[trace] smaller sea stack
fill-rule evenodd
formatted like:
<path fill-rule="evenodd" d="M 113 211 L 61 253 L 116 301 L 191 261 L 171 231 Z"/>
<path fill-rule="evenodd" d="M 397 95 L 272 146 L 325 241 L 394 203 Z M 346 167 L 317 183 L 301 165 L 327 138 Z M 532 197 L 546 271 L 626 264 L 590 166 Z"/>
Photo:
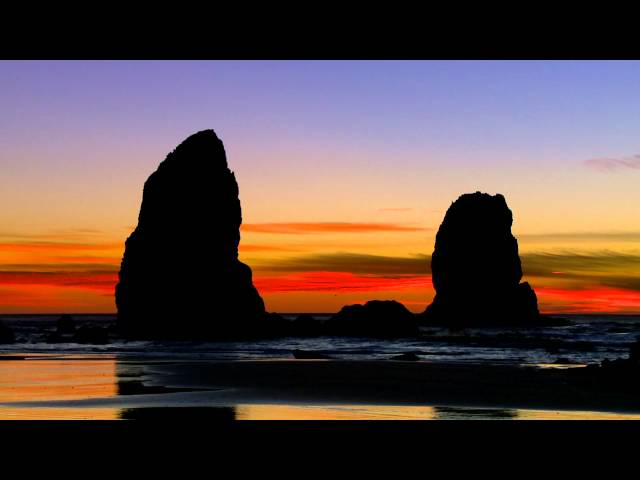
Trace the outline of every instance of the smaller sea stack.
<path fill-rule="evenodd" d="M 326 324 L 326 335 L 335 336 L 375 337 L 380 338 L 409 337 L 418 335 L 419 331 L 416 317 L 403 305 L 397 301 L 387 300 L 374 300 L 366 302 L 364 305 L 358 304 L 345 306 L 336 314 L 329 319 Z"/>
<path fill-rule="evenodd" d="M 517 241 L 511 232 L 512 214 L 503 196 L 478 192 L 462 195 L 450 206 L 438 231 L 431 263 L 432 278 L 436 294 L 432 303 L 423 314 L 423 323 L 445 325 L 453 327 L 492 326 L 536 324 L 540 317 L 535 293 L 527 282 L 521 283 L 522 270 Z"/>

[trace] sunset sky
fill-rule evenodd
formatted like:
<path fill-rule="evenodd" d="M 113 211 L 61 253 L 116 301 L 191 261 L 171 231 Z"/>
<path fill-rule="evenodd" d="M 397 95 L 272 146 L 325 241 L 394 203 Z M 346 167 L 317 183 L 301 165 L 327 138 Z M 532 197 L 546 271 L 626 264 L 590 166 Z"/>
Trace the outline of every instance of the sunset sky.
<path fill-rule="evenodd" d="M 0 313 L 43 312 L 115 312 L 114 289 L 125 240 L 136 225 L 144 182 L 171 150 L 191 134 L 211 127 L 222 140 L 240 188 L 243 216 L 240 258 L 254 270 L 254 281 L 271 312 L 336 312 L 342 305 L 376 299 L 396 299 L 415 312 L 422 311 L 434 296 L 428 265 L 436 232 L 449 205 L 462 194 L 478 191 L 503 194 L 514 216 L 513 232 L 519 243 L 525 279 L 535 288 L 542 312 L 640 312 L 640 62 L 319 61 L 33 62 L 0 61 L 0 298 Z"/>

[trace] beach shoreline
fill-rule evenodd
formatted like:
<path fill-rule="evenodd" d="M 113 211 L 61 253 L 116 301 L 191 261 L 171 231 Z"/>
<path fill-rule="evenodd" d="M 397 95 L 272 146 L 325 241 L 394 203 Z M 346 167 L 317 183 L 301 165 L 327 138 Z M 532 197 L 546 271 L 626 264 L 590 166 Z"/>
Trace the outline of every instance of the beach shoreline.
<path fill-rule="evenodd" d="M 377 418 L 434 417 L 434 412 L 445 418 L 476 418 L 475 412 L 488 411 L 482 418 L 522 418 L 525 411 L 563 412 L 558 418 L 581 418 L 579 411 L 587 418 L 607 418 L 618 415 L 629 418 L 640 418 L 640 403 L 632 392 L 615 392 L 594 388 L 584 379 L 585 368 L 547 368 L 543 366 L 370 360 L 249 360 L 155 359 L 110 355 L 31 355 L 26 353 L 0 362 L 0 370 L 14 374 L 0 376 L 0 418 L 26 418 L 31 414 L 46 418 L 47 408 L 55 418 L 65 418 L 64 413 L 84 412 L 90 419 L 92 412 L 102 411 L 109 419 L 112 412 L 131 412 L 161 408 L 165 415 L 171 409 L 235 408 L 244 407 L 244 417 L 277 418 L 302 418 L 323 409 L 344 418 Z M 33 397 L 34 383 L 39 389 L 38 397 Z"/>

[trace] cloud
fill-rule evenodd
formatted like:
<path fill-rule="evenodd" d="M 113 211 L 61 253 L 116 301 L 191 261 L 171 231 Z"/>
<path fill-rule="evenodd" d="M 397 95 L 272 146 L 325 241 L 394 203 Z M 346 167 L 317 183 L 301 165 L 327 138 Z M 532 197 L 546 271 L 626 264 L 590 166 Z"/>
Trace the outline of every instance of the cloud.
<path fill-rule="evenodd" d="M 124 242 L 94 243 L 57 242 L 51 241 L 21 241 L 17 242 L 0 242 L 0 251 L 4 252 L 27 253 L 45 252 L 46 253 L 84 251 L 124 250 Z"/>
<path fill-rule="evenodd" d="M 632 169 L 636 170 L 640 169 L 640 155 L 637 154 L 629 157 L 617 158 L 600 158 L 590 159 L 583 162 L 587 167 L 600 171 L 613 171 L 625 169 Z"/>
<path fill-rule="evenodd" d="M 578 282 L 636 290 L 640 290 L 640 254 L 601 251 L 585 253 L 563 252 L 556 253 L 538 252 L 520 254 L 524 276 L 530 277 L 574 280 Z M 404 257 L 370 255 L 344 252 L 303 255 L 282 259 L 274 258 L 253 266 L 254 271 L 274 273 L 330 272 L 338 272 L 365 275 L 430 275 L 430 255 L 420 254 Z"/>
<path fill-rule="evenodd" d="M 299 234 L 322 233 L 354 233 L 407 232 L 424 231 L 433 230 L 428 228 L 411 226 L 389 223 L 366 223 L 344 222 L 285 222 L 281 223 L 266 223 L 244 224 L 240 227 L 243 232 L 248 232 L 278 234 Z"/>
<path fill-rule="evenodd" d="M 254 244 L 240 243 L 239 248 L 239 253 L 268 252 L 289 252 L 299 250 L 298 248 L 285 246 L 279 246 L 258 244 Z"/>
<path fill-rule="evenodd" d="M 309 292 L 357 292 L 380 291 L 397 291 L 411 289 L 427 289 L 432 288 L 431 277 L 427 275 L 420 276 L 408 275 L 383 276 L 379 275 L 363 275 L 344 272 L 315 271 L 290 274 L 279 276 L 256 276 L 253 282 L 261 293 L 275 293 L 308 291 Z"/>
<path fill-rule="evenodd" d="M 578 281 L 584 284 L 606 286 L 635 291 L 640 291 L 640 254 L 605 251 L 600 252 L 580 253 L 567 252 L 555 253 L 527 253 L 521 255 L 524 275 L 532 277 L 549 278 L 559 278 Z"/>
<path fill-rule="evenodd" d="M 260 293 L 311 292 L 369 292 L 380 291 L 393 292 L 411 289 L 425 290 L 425 298 L 432 287 L 431 277 L 429 274 L 428 257 L 423 255 L 407 257 L 382 256 L 339 252 L 331 254 L 320 254 L 304 255 L 286 259 L 275 259 L 259 266 L 254 267 L 254 282 Z"/>
<path fill-rule="evenodd" d="M 0 271 L 9 272 L 57 272 L 61 271 L 78 272 L 103 271 L 117 272 L 121 264 L 117 263 L 104 263 L 92 262 L 84 263 L 66 262 L 64 263 L 35 263 L 29 264 L 25 263 L 7 264 L 0 264 Z"/>
<path fill-rule="evenodd" d="M 430 255 L 387 256 L 344 252 L 298 255 L 287 258 L 277 258 L 277 251 L 292 251 L 289 247 L 254 244 L 243 244 L 245 252 L 273 251 L 274 254 L 252 266 L 256 286 L 262 293 L 311 292 L 424 291 L 425 299 L 433 292 L 430 268 Z M 545 311 L 631 311 L 640 309 L 640 253 L 604 251 L 592 252 L 529 252 L 521 254 L 524 276 L 531 281 Z M 80 289 L 112 297 L 117 279 L 119 259 L 86 255 L 87 250 L 113 248 L 112 244 L 103 244 L 52 242 L 1 243 L 40 252 L 66 254 L 57 261 L 37 263 L 34 258 L 28 263 L 5 263 L 0 266 L 0 287 L 5 289 L 3 304 L 9 301 L 8 288 L 33 293 L 50 287 Z M 635 232 L 620 234 L 585 233 L 581 238 L 599 235 L 626 235 L 634 239 Z M 71 256 L 76 249 L 80 255 Z"/>
<path fill-rule="evenodd" d="M 557 311 L 565 310 L 570 311 L 613 311 L 633 308 L 640 299 L 640 254 L 601 251 L 585 253 L 563 252 L 556 253 L 538 252 L 521 254 L 521 258 L 525 280 L 531 281 L 546 311 L 553 310 L 558 305 Z M 329 254 L 304 255 L 285 259 L 274 259 L 253 267 L 257 284 L 269 291 L 297 291 L 359 289 L 393 289 L 403 285 L 424 288 L 426 295 L 431 287 L 430 256 L 422 254 L 404 257 L 382 256 L 340 252 Z M 589 297 L 588 290 L 593 292 L 593 301 Z M 344 280 L 349 285 L 341 285 Z"/>
<path fill-rule="evenodd" d="M 256 266 L 254 270 L 266 270 L 270 272 L 315 272 L 326 271 L 358 274 L 381 275 L 425 275 L 429 273 L 429 255 L 417 255 L 410 257 L 403 257 L 383 256 L 342 252 L 337 253 L 304 255 L 285 259 L 274 259 Z"/>
<path fill-rule="evenodd" d="M 14 232 L 0 231 L 0 239 L 5 239 L 29 242 L 30 241 L 41 241 L 45 242 L 58 241 L 81 240 L 86 240 L 88 236 L 90 238 L 100 237 L 106 235 L 103 231 L 95 229 L 83 228 L 67 228 L 65 229 L 52 229 L 44 232 L 36 233 L 18 233 Z"/>
<path fill-rule="evenodd" d="M 528 252 L 520 255 L 523 267 L 528 275 L 545 276 L 555 271 L 579 273 L 599 273 L 604 274 L 618 272 L 640 272 L 640 253 L 630 253 L 616 252 L 604 250 L 605 251 L 579 253 L 575 252 L 559 252 L 555 253 L 543 252 Z"/>
<path fill-rule="evenodd" d="M 0 288 L 0 311 L 3 313 L 9 313 L 21 307 L 21 311 L 30 313 L 38 309 L 44 295 L 46 299 L 47 307 L 59 306 L 61 311 L 66 309 L 67 305 L 67 299 L 63 299 L 53 296 L 49 296 L 45 292 L 43 296 L 43 290 L 48 290 L 40 286 L 36 289 L 28 288 L 23 285 L 19 285 L 6 288 Z"/>
<path fill-rule="evenodd" d="M 566 288 L 536 287 L 540 307 L 542 312 L 567 313 L 628 312 L 640 312 L 640 294 L 626 289 L 596 286 L 597 287 L 574 288 L 570 289 Z"/>
<path fill-rule="evenodd" d="M 626 232 L 570 232 L 554 233 L 528 234 L 518 234 L 516 236 L 519 241 L 530 242 L 548 242 L 571 241 L 603 241 L 636 242 L 640 242 L 640 231 L 630 231 Z"/>
<path fill-rule="evenodd" d="M 5 287 L 22 286 L 26 288 L 41 286 L 68 287 L 96 290 L 113 295 L 118 278 L 119 265 L 108 263 L 43 263 L 41 264 L 1 264 L 0 269 L 0 285 Z"/>
<path fill-rule="evenodd" d="M 73 287 L 99 291 L 113 294 L 116 284 L 118 280 L 116 271 L 110 270 L 101 270 L 79 271 L 70 270 L 42 271 L 14 271 L 0 270 L 0 285 L 8 286 L 25 285 L 29 285 L 33 286 L 40 285 L 64 287 Z"/>

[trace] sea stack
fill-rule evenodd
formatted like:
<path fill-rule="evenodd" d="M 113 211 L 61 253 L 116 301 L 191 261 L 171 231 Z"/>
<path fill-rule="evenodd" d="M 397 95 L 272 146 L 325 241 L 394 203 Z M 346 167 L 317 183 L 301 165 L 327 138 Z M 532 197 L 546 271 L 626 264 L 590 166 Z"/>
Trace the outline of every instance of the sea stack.
<path fill-rule="evenodd" d="M 419 332 L 417 321 L 414 315 L 401 303 L 391 300 L 372 300 L 362 304 L 349 305 L 344 307 L 326 322 L 326 333 L 331 336 L 347 336 L 384 338 L 405 337 L 417 336 Z"/>
<path fill-rule="evenodd" d="M 517 241 L 511 232 L 512 214 L 503 196 L 477 192 L 462 195 L 450 206 L 438 231 L 431 261 L 432 280 L 437 295 L 422 316 L 427 323 L 447 325 L 451 327 L 522 325 L 535 323 L 539 318 L 536 294 L 527 282 L 521 283 L 522 270 Z"/>
<path fill-rule="evenodd" d="M 145 182 L 137 226 L 126 241 L 116 292 L 119 330 L 128 338 L 171 339 L 222 339 L 249 336 L 264 329 L 262 322 L 266 319 L 264 302 L 253 285 L 251 268 L 238 260 L 239 231 L 242 220 L 238 186 L 234 175 L 228 167 L 223 143 L 212 130 L 204 130 L 189 137 L 170 153 Z"/>

